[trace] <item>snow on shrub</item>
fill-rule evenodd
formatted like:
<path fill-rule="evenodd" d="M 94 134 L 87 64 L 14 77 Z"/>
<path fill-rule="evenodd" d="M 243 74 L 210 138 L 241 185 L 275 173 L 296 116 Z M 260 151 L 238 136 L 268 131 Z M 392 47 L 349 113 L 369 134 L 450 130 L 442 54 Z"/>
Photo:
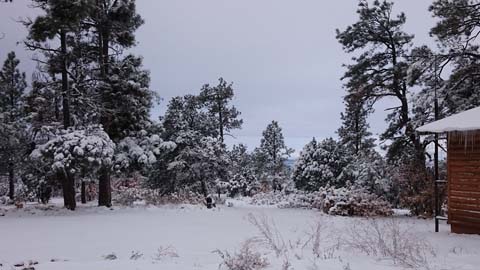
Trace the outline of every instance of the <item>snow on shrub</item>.
<path fill-rule="evenodd" d="M 280 208 L 317 208 L 313 206 L 317 204 L 317 199 L 321 198 L 319 192 L 314 192 L 310 193 L 301 191 L 295 191 L 290 193 L 278 192 L 259 193 L 252 197 L 250 202 L 255 205 L 264 205 L 277 206 Z"/>
<path fill-rule="evenodd" d="M 299 208 L 318 209 L 330 215 L 355 216 L 388 216 L 394 214 L 390 204 L 381 198 L 364 190 L 360 189 L 338 188 L 328 187 L 330 188 L 322 188 L 316 192 L 310 192 L 296 191 L 288 193 L 280 192 L 261 193 L 252 197 L 251 203 L 258 205 L 274 205 L 283 208 Z"/>
<path fill-rule="evenodd" d="M 39 146 L 32 152 L 31 157 L 37 160 L 41 160 L 47 164 L 50 164 L 53 171 L 64 170 L 70 170 L 70 173 L 77 173 L 82 167 L 91 170 L 103 166 L 107 166 L 111 165 L 113 161 L 115 145 L 101 126 L 96 125 L 92 125 L 82 128 L 70 128 L 66 130 L 59 130 L 55 136 L 45 144 Z"/>
<path fill-rule="evenodd" d="M 132 206 L 137 203 L 139 204 L 154 205 L 179 204 L 189 204 L 196 205 L 204 203 L 204 197 L 200 194 L 188 191 L 179 192 L 170 194 L 163 194 L 158 190 L 146 188 L 136 187 L 120 187 L 113 190 L 112 197 L 113 200 L 116 204 L 126 206 Z"/>
<path fill-rule="evenodd" d="M 5 179 L 5 181 L 3 181 L 4 179 L 0 178 L 1 182 L 0 180 L 0 197 L 5 196 L 9 195 L 8 194 L 9 189 L 8 185 L 8 181 Z"/>
<path fill-rule="evenodd" d="M 389 216 L 393 214 L 393 211 L 389 203 L 375 195 L 367 192 L 361 189 L 352 189 L 342 188 L 336 189 L 330 188 L 322 191 L 322 201 L 321 210 L 331 215 L 352 216 Z"/>
<path fill-rule="evenodd" d="M 217 181 L 216 185 L 217 189 L 223 190 L 227 191 L 230 197 L 234 197 L 238 195 L 246 196 L 250 196 L 257 193 L 261 188 L 260 184 L 254 176 L 250 174 L 236 174 L 228 181 Z"/>
<path fill-rule="evenodd" d="M 10 200 L 8 196 L 0 196 L 0 205 L 6 205 L 10 203 Z"/>
<path fill-rule="evenodd" d="M 117 171 L 130 169 L 139 170 L 142 168 L 147 168 L 157 162 L 158 157 L 165 153 L 173 151 L 177 146 L 175 143 L 162 140 L 158 134 L 150 134 L 142 129 L 136 137 L 127 137 L 118 143 L 115 158 L 115 169 Z"/>

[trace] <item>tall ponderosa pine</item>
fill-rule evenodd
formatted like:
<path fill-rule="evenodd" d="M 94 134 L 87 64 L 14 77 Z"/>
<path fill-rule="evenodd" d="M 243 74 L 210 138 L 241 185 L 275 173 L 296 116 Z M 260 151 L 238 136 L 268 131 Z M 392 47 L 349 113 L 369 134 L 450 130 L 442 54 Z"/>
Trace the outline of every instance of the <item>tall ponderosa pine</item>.
<path fill-rule="evenodd" d="M 135 37 L 134 33 L 144 22 L 140 15 L 136 13 L 136 0 L 96 0 L 91 2 L 91 12 L 86 25 L 93 26 L 96 37 L 98 65 L 100 69 L 102 100 L 101 124 L 105 126 L 107 133 L 116 141 L 128 135 L 129 131 L 138 130 L 138 125 L 144 125 L 150 109 L 152 105 L 151 101 L 152 95 L 148 88 L 149 78 L 145 71 L 140 70 L 141 60 L 132 56 L 127 56 L 124 60 L 119 60 L 110 51 L 115 51 L 118 55 L 125 49 L 135 45 Z M 99 183 L 99 206 L 111 206 L 111 198 L 110 168 L 101 168 Z M 112 96 L 119 96 L 129 94 L 122 99 L 126 104 L 119 104 L 111 101 Z M 115 116 L 128 123 L 112 122 Z M 134 111 L 124 111 L 129 108 Z"/>
<path fill-rule="evenodd" d="M 22 144 L 21 137 L 22 129 L 21 120 L 24 109 L 24 91 L 27 86 L 25 73 L 17 69 L 20 62 L 13 51 L 8 54 L 0 73 L 0 132 L 1 136 L 0 151 L 2 162 L 7 162 L 6 166 L 1 166 L 7 168 L 9 177 L 9 196 L 13 201 L 15 189 L 15 168 L 17 163 L 23 160 L 21 149 L 26 147 Z"/>
<path fill-rule="evenodd" d="M 45 55 L 43 70 L 47 71 L 52 79 L 38 81 L 36 94 L 58 92 L 43 90 L 57 88 L 57 76 L 61 75 L 60 86 L 62 118 L 65 129 L 71 126 L 86 126 L 99 123 L 104 125 L 107 132 L 114 141 L 118 141 L 131 134 L 149 125 L 148 116 L 152 103 L 153 93 L 148 89 L 149 73 L 141 69 L 141 59 L 133 56 L 121 57 L 123 50 L 135 45 L 134 31 L 144 22 L 136 12 L 135 0 L 82 0 L 78 1 L 56 0 L 35 0 L 35 5 L 45 12 L 33 21 L 25 23 L 29 29 L 29 35 L 26 42 L 28 48 L 41 52 Z M 99 205 L 111 206 L 110 175 L 111 167 L 99 170 Z M 63 180 L 66 204 L 68 208 L 74 209 L 74 180 L 72 174 L 72 179 Z M 37 101 L 31 98 L 32 104 Z M 58 48 L 51 44 L 59 44 Z"/>
<path fill-rule="evenodd" d="M 55 74 L 61 74 L 63 123 L 65 129 L 71 126 L 70 101 L 71 89 L 69 83 L 69 70 L 70 60 L 68 56 L 69 52 L 68 41 L 75 32 L 79 31 L 82 22 L 88 15 L 88 0 L 77 1 L 61 0 L 34 0 L 35 4 L 44 11 L 45 14 L 37 17 L 33 22 L 26 22 L 29 32 L 26 43 L 27 48 L 44 53 L 48 59 L 50 66 L 47 68 Z M 51 43 L 55 40 L 60 44 L 58 48 L 52 48 Z"/>
<path fill-rule="evenodd" d="M 26 43 L 27 48 L 44 53 L 47 58 L 49 64 L 48 69 L 54 74 L 61 74 L 62 113 L 64 129 L 70 128 L 71 124 L 70 104 L 71 102 L 71 90 L 68 72 L 71 61 L 68 56 L 69 55 L 68 40 L 72 37 L 74 33 L 78 32 L 81 26 L 80 22 L 88 16 L 88 0 L 77 1 L 61 0 L 35 0 L 36 5 L 44 11 L 44 14 L 38 17 L 32 22 L 25 23 L 29 31 Z M 76 209 L 75 192 L 75 180 L 72 174 L 65 171 L 59 171 L 57 173 L 62 183 L 65 207 L 72 210 Z M 52 48 L 51 42 L 55 40 L 60 44 L 58 48 Z"/>
<path fill-rule="evenodd" d="M 244 120 L 238 119 L 240 112 L 233 106 L 229 104 L 234 97 L 233 86 L 232 82 L 229 84 L 221 77 L 217 86 L 213 87 L 207 84 L 202 87 L 199 97 L 204 106 L 206 106 L 209 113 L 216 121 L 216 126 L 218 126 L 218 136 L 223 143 L 225 133 L 233 129 L 240 129 Z"/>
<path fill-rule="evenodd" d="M 423 151 L 418 137 L 410 120 L 409 97 L 410 93 L 407 87 L 407 74 L 408 66 L 407 61 L 413 36 L 404 32 L 402 28 L 406 20 L 404 12 L 394 17 L 392 13 L 393 3 L 385 1 L 381 2 L 376 0 L 371 7 L 367 1 L 361 1 L 358 8 L 359 20 L 344 31 L 337 30 L 337 39 L 343 46 L 345 51 L 349 53 L 360 53 L 358 57 L 353 58 L 354 63 L 347 66 L 347 71 L 343 78 L 347 80 L 346 87 L 349 93 L 357 95 L 365 101 L 367 106 L 373 106 L 376 102 L 385 98 L 395 98 L 398 104 L 387 117 L 389 125 L 387 129 L 380 137 L 385 140 L 392 140 L 392 144 L 388 151 L 389 157 L 393 160 L 404 154 L 400 149 L 411 148 L 419 159 L 423 159 Z"/>

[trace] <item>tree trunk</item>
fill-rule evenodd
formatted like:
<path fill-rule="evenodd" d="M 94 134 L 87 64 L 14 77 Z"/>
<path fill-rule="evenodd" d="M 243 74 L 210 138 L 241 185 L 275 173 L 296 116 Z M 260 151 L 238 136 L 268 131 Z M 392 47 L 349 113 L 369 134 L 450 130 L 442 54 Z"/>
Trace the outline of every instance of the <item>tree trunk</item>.
<path fill-rule="evenodd" d="M 110 173 L 110 169 L 105 167 L 101 167 L 103 168 L 100 170 L 99 185 L 99 192 L 98 205 L 101 206 L 111 207 L 112 206 L 111 197 L 111 184 Z"/>
<path fill-rule="evenodd" d="M 109 31 L 108 26 L 104 26 L 106 29 L 103 30 L 102 35 L 102 53 L 103 59 L 104 79 L 106 79 L 106 77 L 109 73 L 109 49 L 110 39 L 110 35 Z"/>
<path fill-rule="evenodd" d="M 203 180 L 201 180 L 201 190 L 205 198 L 206 197 L 208 196 L 208 192 L 206 184 L 207 183 Z"/>
<path fill-rule="evenodd" d="M 86 204 L 87 200 L 86 195 L 86 185 L 85 181 L 82 181 L 81 184 L 81 202 L 82 204 Z"/>
<path fill-rule="evenodd" d="M 15 186 L 14 177 L 15 179 L 14 172 L 14 166 L 13 162 L 10 162 L 9 165 L 9 198 L 12 200 L 14 200 L 15 194 Z"/>
<path fill-rule="evenodd" d="M 57 175 L 61 180 L 62 184 L 62 188 L 65 208 L 66 208 L 73 211 L 76 207 L 75 193 L 75 183 L 74 176 L 68 172 L 68 169 L 67 169 L 63 171 L 59 171 Z"/>
<path fill-rule="evenodd" d="M 66 31 L 62 29 L 60 34 L 61 38 L 61 42 L 62 64 L 62 69 L 61 73 L 62 81 L 62 88 L 63 110 L 63 116 L 64 128 L 66 129 L 71 126 L 70 117 L 70 97 L 68 77 L 67 64 L 67 50 Z"/>

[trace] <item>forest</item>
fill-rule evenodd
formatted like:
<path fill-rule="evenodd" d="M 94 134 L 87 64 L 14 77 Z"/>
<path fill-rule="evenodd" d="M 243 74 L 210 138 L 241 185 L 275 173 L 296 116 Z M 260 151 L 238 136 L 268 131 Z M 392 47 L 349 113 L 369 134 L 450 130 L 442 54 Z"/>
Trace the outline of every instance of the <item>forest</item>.
<path fill-rule="evenodd" d="M 246 200 L 257 205 L 279 205 L 283 208 L 317 209 L 328 215 L 373 217 L 393 216 L 396 209 L 408 209 L 411 215 L 429 218 L 434 215 L 433 184 L 435 177 L 433 147 L 437 144 L 441 151 L 445 150 L 444 137 L 418 134 L 417 128 L 438 119 L 480 106 L 480 46 L 480 0 L 432 0 L 429 10 L 436 23 L 429 33 L 436 46 L 414 47 L 415 36 L 404 31 L 407 14 L 393 12 L 394 1 L 358 1 L 356 21 L 344 29 L 332 29 L 332 33 L 352 61 L 343 64 L 342 88 L 344 111 L 340 116 L 341 124 L 332 138 L 313 138 L 300 152 L 293 165 L 288 165 L 295 150 L 286 145 L 280 121 L 273 119 L 264 129 L 257 147 L 250 150 L 245 144 L 229 145 L 224 140 L 245 123 L 234 101 L 236 85 L 227 78 L 218 78 L 218 83 L 199 85 L 195 93 L 162 101 L 162 93 L 153 91 L 150 85 L 152 74 L 144 67 L 142 55 L 133 55 L 130 50 L 143 40 L 136 40 L 136 32 L 145 22 L 137 10 L 135 0 L 32 0 L 32 6 L 42 15 L 20 21 L 29 32 L 19 48 L 35 52 L 36 71 L 29 76 L 19 68 L 20 61 L 15 52 L 0 51 L 3 62 L 0 72 L 0 204 L 21 209 L 32 203 L 48 205 L 54 198 L 61 198 L 64 208 L 76 212 L 83 205 L 94 205 L 112 209 L 116 206 L 183 204 L 204 205 L 206 198 L 213 198 L 217 205 L 229 205 L 228 199 Z M 372 113 L 383 114 L 387 128 L 377 137 L 372 134 L 369 123 Z M 168 104 L 165 113 L 155 120 L 150 112 L 160 101 Z M 375 110 L 385 99 L 396 104 L 386 110 Z M 446 160 L 440 159 L 440 176 L 446 175 Z M 17 4 L 13 1 L 1 1 L 0 6 Z M 226 261 L 232 254 L 219 252 Z M 262 222 L 250 221 L 261 228 Z M 260 269 L 264 268 L 232 268 L 227 269 Z"/>
<path fill-rule="evenodd" d="M 2 173 L 8 179 L 0 189 L 10 202 L 37 200 L 47 203 L 52 194 L 63 194 L 65 207 L 74 211 L 78 195 L 83 203 L 97 192 L 99 206 L 112 206 L 112 196 L 124 201 L 125 184 L 154 191 L 160 196 L 177 193 L 248 195 L 277 190 L 289 193 L 298 191 L 315 192 L 324 189 L 335 195 L 345 190 L 356 196 L 376 197 L 395 207 L 405 207 L 420 215 L 432 215 L 432 179 L 431 156 L 428 150 L 434 140 L 430 137 L 422 138 L 415 132 L 416 128 L 435 119 L 434 97 L 438 104 L 437 119 L 480 105 L 479 93 L 475 87 L 478 50 L 475 40 L 480 22 L 475 19 L 480 7 L 465 1 L 435 1 L 429 9 L 439 22 L 430 31 L 439 48 L 411 47 L 414 36 L 402 31 L 407 15 L 391 13 L 393 3 L 375 1 L 370 4 L 362 0 L 358 7 L 358 21 L 345 29 L 338 29 L 336 35 L 346 54 L 354 55 L 343 76 L 345 109 L 341 116 L 342 123 L 337 132 L 338 138 L 314 139 L 305 146 L 292 169 L 285 163 L 293 150 L 286 146 L 279 122 L 273 121 L 266 127 L 259 147 L 249 151 L 243 144 L 227 147 L 223 140 L 231 131 L 242 127 L 241 113 L 233 106 L 234 85 L 221 77 L 216 85 L 201 85 L 196 94 L 171 98 L 164 116 L 151 120 L 150 111 L 160 96 L 149 88 L 150 72 L 142 67 L 142 57 L 126 53 L 136 43 L 135 32 L 145 22 L 136 10 L 135 1 L 85 1 L 34 1 L 35 7 L 42 10 L 43 15 L 23 22 L 29 33 L 24 41 L 25 49 L 38 52 L 38 67 L 29 83 L 25 73 L 18 69 L 19 61 L 13 51 L 7 54 L 0 74 L 2 133 L 1 149 Z M 376 103 L 387 98 L 395 98 L 397 106 L 384 113 L 388 126 L 378 139 L 369 132 L 368 116 L 374 111 Z M 382 142 L 382 150 L 379 154 L 378 142 Z M 451 67 L 452 71 L 444 72 L 445 67 Z"/>

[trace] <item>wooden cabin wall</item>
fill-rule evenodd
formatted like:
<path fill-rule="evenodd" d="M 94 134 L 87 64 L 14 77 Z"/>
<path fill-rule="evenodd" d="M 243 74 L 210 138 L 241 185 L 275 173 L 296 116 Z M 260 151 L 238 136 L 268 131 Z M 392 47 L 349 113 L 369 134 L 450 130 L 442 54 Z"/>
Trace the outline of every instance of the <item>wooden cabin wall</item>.
<path fill-rule="evenodd" d="M 449 222 L 451 225 L 452 232 L 457 233 L 480 234 L 480 130 L 475 132 L 457 133 L 452 133 L 448 135 L 448 210 Z"/>

